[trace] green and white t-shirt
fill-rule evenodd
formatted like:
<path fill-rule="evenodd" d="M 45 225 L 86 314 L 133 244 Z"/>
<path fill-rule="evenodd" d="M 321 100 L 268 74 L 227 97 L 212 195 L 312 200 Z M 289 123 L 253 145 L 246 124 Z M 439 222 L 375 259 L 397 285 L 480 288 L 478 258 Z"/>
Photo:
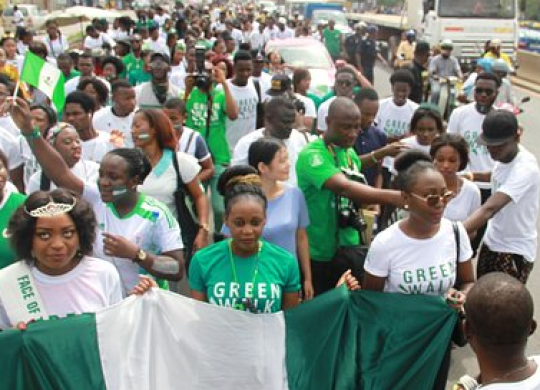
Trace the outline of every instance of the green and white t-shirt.
<path fill-rule="evenodd" d="M 349 168 L 349 160 L 355 171 L 360 172 L 361 166 L 360 160 L 352 148 L 345 149 L 337 147 L 333 147 L 339 167 L 336 166 L 335 159 L 326 146 L 322 138 L 308 144 L 298 156 L 296 167 L 298 186 L 302 191 L 306 200 L 309 216 L 310 224 L 307 228 L 310 250 L 310 257 L 315 261 L 330 261 L 337 249 L 336 236 L 336 230 L 338 225 L 336 203 L 336 195 L 330 190 L 325 188 L 324 184 L 333 176 L 341 173 L 340 168 Z M 359 237 L 358 232 L 351 228 L 340 229 L 339 238 L 341 245 L 359 245 Z"/>
<path fill-rule="evenodd" d="M 130 259 L 109 256 L 104 253 L 102 232 L 123 236 L 146 251 L 155 254 L 159 254 L 184 248 L 179 225 L 174 217 L 164 204 L 150 197 L 140 194 L 138 202 L 132 212 L 122 217 L 119 216 L 112 203 L 106 203 L 102 202 L 97 185 L 89 184 L 84 187 L 83 198 L 93 206 L 98 225 L 98 232 L 94 246 L 93 256 L 110 261 L 119 271 L 123 286 L 124 294 L 135 286 L 139 280 L 139 274 L 147 273 Z"/>
<path fill-rule="evenodd" d="M 226 130 L 225 93 L 219 89 L 213 89 L 211 93 L 212 97 L 212 112 L 209 133 L 207 135 L 208 97 L 206 93 L 201 92 L 198 88 L 194 88 L 190 94 L 186 106 L 187 115 L 186 126 L 199 132 L 205 139 L 208 145 L 213 158 L 216 164 L 225 165 L 230 163 L 231 157 L 227 139 L 225 134 Z"/>
<path fill-rule="evenodd" d="M 232 260 L 229 248 L 230 239 L 212 245 L 197 252 L 192 259 L 189 268 L 189 285 L 192 290 L 205 293 L 210 304 L 249 311 L 246 306 L 241 307 L 244 298 L 249 298 L 259 313 L 273 313 L 281 310 L 283 294 L 300 291 L 300 282 L 298 262 L 291 254 L 279 247 L 264 241 L 258 254 L 245 258 L 232 255 Z M 236 272 L 237 278 L 233 277 Z"/>
<path fill-rule="evenodd" d="M 10 246 L 7 234 L 7 228 L 9 220 L 17 208 L 25 202 L 26 196 L 17 192 L 6 190 L 5 188 L 3 200 L 0 204 L 0 229 L 1 233 L 0 242 L 0 269 L 4 268 L 8 266 L 18 259 L 15 258 L 15 254 L 12 250 Z"/>
<path fill-rule="evenodd" d="M 388 292 L 408 294 L 438 295 L 442 296 L 454 285 L 456 277 L 457 247 L 452 222 L 443 218 L 438 232 L 433 237 L 426 239 L 417 239 L 407 236 L 400 228 L 401 222 L 397 222 L 376 236 L 372 243 L 366 259 L 365 271 L 377 277 L 385 278 L 386 282 L 384 291 Z M 472 251 L 466 231 L 462 224 L 458 222 L 460 243 L 460 253 L 459 262 L 468 261 L 472 255 Z"/>

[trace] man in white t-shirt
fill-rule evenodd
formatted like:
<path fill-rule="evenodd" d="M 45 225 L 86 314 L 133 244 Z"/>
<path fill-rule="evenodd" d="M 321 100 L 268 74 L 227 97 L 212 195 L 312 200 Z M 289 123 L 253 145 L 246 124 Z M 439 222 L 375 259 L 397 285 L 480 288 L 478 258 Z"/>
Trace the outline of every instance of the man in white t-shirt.
<path fill-rule="evenodd" d="M 115 42 L 106 34 L 100 32 L 93 26 L 91 25 L 86 27 L 86 33 L 87 35 L 84 40 L 83 46 L 85 50 L 89 50 L 98 49 L 102 48 L 104 44 L 108 44 L 111 48 L 115 46 Z"/>
<path fill-rule="evenodd" d="M 268 16 L 266 19 L 266 26 L 264 30 L 265 43 L 273 39 L 277 39 L 278 34 L 280 30 L 279 29 L 275 24 L 275 20 L 273 16 Z"/>
<path fill-rule="evenodd" d="M 292 101 L 284 97 L 276 97 L 265 104 L 265 128 L 259 129 L 241 138 L 235 147 L 231 164 L 234 165 L 248 164 L 248 158 L 249 148 L 253 142 L 264 137 L 275 138 L 283 141 L 287 148 L 289 161 L 291 166 L 288 182 L 290 184 L 296 186 L 297 180 L 295 167 L 298 156 L 300 152 L 311 140 L 307 134 L 298 131 L 292 128 L 296 118 L 296 112 L 295 107 Z"/>
<path fill-rule="evenodd" d="M 107 133 L 115 133 L 122 136 L 122 142 L 118 141 L 114 146 L 133 147 L 133 141 L 131 135 L 131 128 L 136 107 L 136 97 L 135 90 L 127 80 L 118 80 L 112 84 L 112 106 L 102 108 L 93 115 L 93 127 L 99 131 Z"/>
<path fill-rule="evenodd" d="M 467 376 L 461 378 L 454 389 L 463 390 L 470 389 L 499 390 L 540 390 L 540 356 L 534 356 L 528 359 L 525 354 L 528 339 L 536 329 L 536 322 L 534 318 L 534 305 L 532 296 L 525 286 L 516 279 L 502 273 L 494 273 L 480 278 L 474 285 L 468 294 L 465 306 L 466 315 L 465 330 L 469 343 L 476 354 L 480 371 L 477 379 Z"/>
<path fill-rule="evenodd" d="M 99 132 L 93 127 L 92 122 L 95 106 L 94 100 L 84 92 L 80 91 L 75 91 L 68 95 L 66 99 L 63 117 L 64 121 L 72 125 L 78 131 L 82 144 L 82 157 L 83 159 L 100 163 L 103 158 L 114 146 L 109 142 L 110 138 L 108 133 Z"/>
<path fill-rule="evenodd" d="M 540 171 L 536 158 L 519 143 L 518 121 L 514 114 L 504 110 L 498 110 L 488 113 L 482 126 L 483 133 L 478 136 L 477 142 L 486 146 L 491 156 L 496 162 L 491 178 L 492 194 L 488 200 L 463 223 L 470 234 L 474 235 L 478 228 L 489 221 L 482 246 L 478 257 L 477 272 L 478 277 L 491 272 L 504 272 L 516 278 L 525 284 L 531 272 L 537 251 L 537 225 L 540 197 Z"/>
<path fill-rule="evenodd" d="M 253 64 L 252 77 L 253 80 L 259 82 L 260 86 L 261 94 L 261 99 L 263 102 L 267 100 L 265 94 L 267 90 L 271 88 L 271 83 L 272 77 L 268 73 L 264 72 L 265 60 L 263 54 L 258 50 L 252 50 L 251 52 L 253 60 Z"/>
<path fill-rule="evenodd" d="M 167 56 L 171 55 L 168 47 L 164 38 L 159 36 L 159 26 L 154 22 L 148 29 L 149 34 L 149 38 L 144 41 L 145 46 L 148 46 L 148 50 L 149 50 L 155 53 L 161 53 Z"/>
<path fill-rule="evenodd" d="M 277 39 L 281 39 L 294 38 L 295 36 L 295 31 L 287 27 L 287 21 L 284 17 L 280 17 L 278 20 L 278 27 L 279 31 L 277 34 Z"/>
<path fill-rule="evenodd" d="M 234 77 L 227 81 L 231 93 L 239 108 L 239 116 L 234 120 L 226 119 L 226 135 L 231 153 L 234 149 L 238 141 L 244 136 L 256 130 L 257 118 L 257 106 L 259 102 L 259 95 L 251 78 L 253 66 L 250 51 L 241 50 L 236 53 L 234 59 Z"/>
<path fill-rule="evenodd" d="M 101 77 L 97 77 L 94 72 L 95 68 L 94 61 L 93 57 L 89 54 L 84 53 L 79 56 L 77 63 L 77 67 L 81 75 L 74 77 L 65 83 L 65 92 L 66 96 L 77 89 L 77 87 L 82 80 L 87 78 L 96 77 L 106 85 L 110 91 L 110 85 L 108 81 Z"/>

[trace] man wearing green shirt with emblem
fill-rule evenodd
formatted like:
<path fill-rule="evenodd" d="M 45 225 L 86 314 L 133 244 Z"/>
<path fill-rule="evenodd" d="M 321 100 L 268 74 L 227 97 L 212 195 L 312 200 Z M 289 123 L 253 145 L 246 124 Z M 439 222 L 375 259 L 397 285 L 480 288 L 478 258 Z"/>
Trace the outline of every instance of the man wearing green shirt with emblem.
<path fill-rule="evenodd" d="M 360 130 L 360 111 L 351 99 L 344 97 L 337 97 L 330 106 L 327 118 L 327 130 L 322 138 L 307 145 L 299 155 L 296 166 L 298 185 L 305 197 L 311 222 L 307 229 L 314 285 L 316 296 L 333 288 L 343 272 L 343 264 L 337 264 L 334 258 L 339 247 L 360 245 L 360 236 L 352 218 L 346 216 L 351 215 L 350 210 L 356 209 L 358 204 L 392 204 L 400 207 L 403 201 L 400 192 L 391 190 L 382 190 L 354 181 L 361 169 L 361 162 L 352 148 Z"/>
<path fill-rule="evenodd" d="M 341 55 L 341 32 L 335 28 L 335 20 L 331 19 L 328 23 L 328 25 L 323 31 L 323 35 L 324 43 L 328 51 L 331 56 L 333 61 L 335 61 L 339 59 Z"/>
<path fill-rule="evenodd" d="M 209 183 L 212 194 L 212 206 L 214 214 L 215 232 L 221 231 L 224 210 L 223 201 L 217 190 L 217 182 L 220 175 L 230 163 L 231 156 L 225 133 L 226 127 L 226 119 L 237 120 L 239 113 L 239 109 L 232 95 L 223 71 L 217 67 L 213 68 L 211 62 L 205 62 L 205 69 L 208 77 L 203 79 L 200 75 L 187 77 L 185 94 L 187 115 L 186 126 L 197 131 L 203 136 L 209 147 L 215 166 L 214 175 Z M 223 87 L 218 89 L 214 87 L 214 81 Z"/>
<path fill-rule="evenodd" d="M 128 74 L 132 71 L 143 69 L 144 65 L 144 61 L 142 53 L 142 36 L 139 34 L 135 34 L 130 38 L 131 47 L 131 51 L 121 59 L 125 67 L 126 74 Z"/>

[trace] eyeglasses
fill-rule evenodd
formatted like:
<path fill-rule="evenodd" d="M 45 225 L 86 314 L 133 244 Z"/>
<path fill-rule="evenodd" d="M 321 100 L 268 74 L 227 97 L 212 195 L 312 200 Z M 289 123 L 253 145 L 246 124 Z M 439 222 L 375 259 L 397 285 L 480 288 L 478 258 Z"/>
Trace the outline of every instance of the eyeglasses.
<path fill-rule="evenodd" d="M 446 204 L 455 196 L 454 192 L 450 191 L 448 191 L 441 195 L 431 194 L 426 196 L 422 196 L 414 193 L 411 193 L 411 195 L 425 202 L 428 206 L 432 207 L 436 207 L 441 201 L 445 204 Z"/>
<path fill-rule="evenodd" d="M 488 88 L 475 88 L 475 93 L 479 94 L 479 95 L 484 93 L 487 95 L 485 96 L 490 96 L 494 94 L 495 92 L 495 90 Z"/>
<path fill-rule="evenodd" d="M 342 81 L 337 81 L 336 83 L 341 86 L 344 86 L 349 87 L 353 85 L 353 82 L 348 80 L 340 80 Z"/>

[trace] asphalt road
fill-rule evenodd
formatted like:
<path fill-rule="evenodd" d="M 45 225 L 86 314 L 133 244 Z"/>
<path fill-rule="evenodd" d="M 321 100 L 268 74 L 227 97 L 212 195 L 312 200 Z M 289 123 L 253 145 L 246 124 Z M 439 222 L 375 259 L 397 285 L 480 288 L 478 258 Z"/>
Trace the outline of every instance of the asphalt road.
<path fill-rule="evenodd" d="M 540 162 L 540 127 L 536 127 L 540 120 L 540 95 L 534 93 L 520 88 L 516 88 L 516 95 L 520 99 L 524 96 L 531 96 L 531 101 L 523 106 L 524 112 L 519 116 L 519 120 L 524 128 L 523 145 L 536 156 Z M 447 389 L 451 389 L 451 385 L 457 381 L 464 374 L 476 375 L 478 372 L 478 367 L 474 353 L 468 345 L 467 347 L 455 349 L 452 353 L 452 358 L 451 369 Z M 536 319 L 540 321 L 540 267 L 535 266 L 529 279 L 527 286 L 531 290 L 536 307 Z M 381 97 L 386 97 L 391 95 L 389 79 L 390 73 L 389 69 L 381 67 L 376 68 L 375 77 L 375 86 Z M 528 345 L 528 356 L 540 354 L 540 331 L 538 331 L 530 337 Z M 540 229 L 540 219 L 537 223 L 537 229 Z"/>

